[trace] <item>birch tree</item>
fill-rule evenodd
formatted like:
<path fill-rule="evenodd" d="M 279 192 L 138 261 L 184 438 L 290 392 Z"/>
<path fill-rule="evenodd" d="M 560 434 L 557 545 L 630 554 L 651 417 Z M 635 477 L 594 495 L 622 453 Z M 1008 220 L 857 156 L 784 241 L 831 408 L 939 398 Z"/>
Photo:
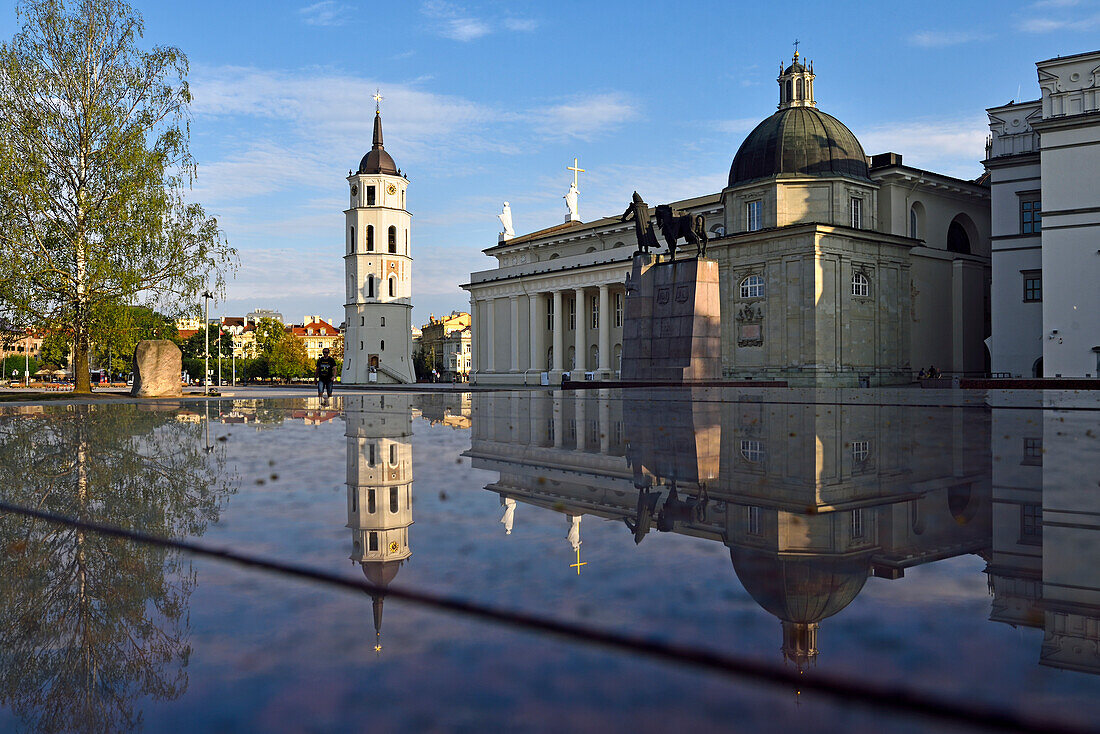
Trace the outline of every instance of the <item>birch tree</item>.
<path fill-rule="evenodd" d="M 122 304 L 142 304 L 164 312 L 181 303 L 193 303 L 203 289 L 223 290 L 223 274 L 235 266 L 236 254 L 200 205 L 187 197 L 196 171 L 189 149 L 189 93 L 186 56 L 175 47 L 138 48 L 144 25 L 140 15 L 121 0 L 28 0 L 17 7 L 22 29 L 8 43 L 0 44 L 0 319 L 65 333 L 72 342 L 76 392 L 89 392 L 89 358 L 96 320 L 104 310 Z"/>

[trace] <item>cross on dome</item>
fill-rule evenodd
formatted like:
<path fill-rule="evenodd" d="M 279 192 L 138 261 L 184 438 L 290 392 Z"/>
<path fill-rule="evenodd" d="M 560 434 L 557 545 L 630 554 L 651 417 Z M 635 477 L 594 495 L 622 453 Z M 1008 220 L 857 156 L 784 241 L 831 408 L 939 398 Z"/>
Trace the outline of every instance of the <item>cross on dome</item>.
<path fill-rule="evenodd" d="M 380 90 L 376 88 L 376 93 L 372 97 L 376 103 L 376 114 L 380 114 L 380 104 L 384 97 L 380 94 Z"/>

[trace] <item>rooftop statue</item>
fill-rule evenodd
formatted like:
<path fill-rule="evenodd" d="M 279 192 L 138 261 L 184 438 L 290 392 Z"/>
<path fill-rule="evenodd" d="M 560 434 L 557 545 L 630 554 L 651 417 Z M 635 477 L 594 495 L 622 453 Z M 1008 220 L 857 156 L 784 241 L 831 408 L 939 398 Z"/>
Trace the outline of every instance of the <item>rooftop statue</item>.
<path fill-rule="evenodd" d="M 503 231 L 501 234 L 501 239 L 509 239 L 515 236 L 515 232 L 513 227 L 512 216 L 509 203 L 504 201 L 502 213 L 497 216 L 503 227 Z"/>

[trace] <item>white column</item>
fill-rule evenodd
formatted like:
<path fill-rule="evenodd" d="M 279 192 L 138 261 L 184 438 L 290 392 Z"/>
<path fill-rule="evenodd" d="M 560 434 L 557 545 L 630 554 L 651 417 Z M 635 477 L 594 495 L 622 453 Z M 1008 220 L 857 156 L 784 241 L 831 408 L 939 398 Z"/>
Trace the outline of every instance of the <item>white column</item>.
<path fill-rule="evenodd" d="M 471 338 L 471 350 L 472 354 L 471 375 L 481 368 L 481 359 L 479 351 L 481 340 L 481 321 L 479 311 L 480 301 L 475 298 L 472 294 L 470 300 L 472 321 Z"/>
<path fill-rule="evenodd" d="M 570 377 L 574 380 L 584 380 L 583 373 L 586 369 L 586 331 L 588 310 L 585 301 L 585 292 L 583 288 L 576 288 L 575 293 L 575 312 L 576 316 L 575 331 L 575 351 L 576 357 L 574 374 Z"/>
<path fill-rule="evenodd" d="M 610 306 L 610 286 L 605 284 L 599 286 L 599 325 L 598 339 L 599 361 L 598 368 L 601 373 L 601 379 L 608 377 L 610 373 L 610 333 L 611 329 Z"/>
<path fill-rule="evenodd" d="M 563 318 L 563 304 L 562 291 L 554 291 L 553 296 L 553 332 L 552 336 L 553 364 L 553 370 L 559 373 L 563 370 L 564 359 Z"/>
<path fill-rule="evenodd" d="M 487 348 L 486 372 L 496 372 L 495 359 L 495 299 L 490 298 L 485 300 L 486 309 L 485 326 L 486 337 L 485 341 Z"/>
<path fill-rule="evenodd" d="M 584 390 L 576 391 L 574 405 L 574 418 L 576 426 L 576 439 L 575 446 L 576 450 L 582 451 L 586 449 L 586 443 L 587 437 L 585 413 L 585 399 L 588 391 Z"/>
<path fill-rule="evenodd" d="M 510 322 L 509 327 L 511 338 L 511 352 L 510 371 L 514 373 L 519 371 L 520 346 L 519 343 L 521 330 L 519 323 L 519 295 L 514 295 L 510 297 Z"/>
<path fill-rule="evenodd" d="M 555 448 L 561 448 L 563 445 L 564 423 L 562 391 L 555 391 L 554 395 L 552 411 L 552 418 L 554 425 L 554 437 L 553 444 Z M 555 351 L 555 361 L 557 361 L 557 351 Z"/>
<path fill-rule="evenodd" d="M 542 294 L 535 293 L 528 296 L 529 314 L 529 345 L 530 357 L 528 369 L 541 371 L 544 367 L 545 361 L 544 332 L 544 321 L 541 307 L 544 299 Z"/>
<path fill-rule="evenodd" d="M 600 447 L 600 452 L 605 455 L 609 454 L 610 438 L 610 391 L 606 389 L 600 389 L 598 392 L 598 404 Z M 601 361 L 603 351 L 601 346 Z"/>

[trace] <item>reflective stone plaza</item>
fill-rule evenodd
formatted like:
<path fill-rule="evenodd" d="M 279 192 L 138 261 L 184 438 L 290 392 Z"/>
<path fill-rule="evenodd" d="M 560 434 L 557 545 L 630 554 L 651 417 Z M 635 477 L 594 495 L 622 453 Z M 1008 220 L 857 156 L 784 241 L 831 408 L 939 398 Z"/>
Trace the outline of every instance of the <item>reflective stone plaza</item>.
<path fill-rule="evenodd" d="M 935 720 L 864 700 L 826 695 L 813 682 L 839 679 L 1035 723 L 1093 726 L 1100 689 L 1100 404 L 1095 392 L 673 388 L 520 392 L 345 392 L 325 404 L 307 397 L 25 405 L 0 407 L 0 730 L 246 730 L 603 729 L 651 731 L 678 728 L 774 730 L 804 725 L 827 731 L 969 730 L 966 716 Z M 776 667 L 808 684 L 782 685 L 716 672 L 685 657 L 680 663 L 432 608 L 402 596 L 406 590 L 484 608 Z M 251 568 L 148 538 L 182 541 L 269 564 Z M 279 572 L 280 566 L 329 576 L 310 581 Z"/>

